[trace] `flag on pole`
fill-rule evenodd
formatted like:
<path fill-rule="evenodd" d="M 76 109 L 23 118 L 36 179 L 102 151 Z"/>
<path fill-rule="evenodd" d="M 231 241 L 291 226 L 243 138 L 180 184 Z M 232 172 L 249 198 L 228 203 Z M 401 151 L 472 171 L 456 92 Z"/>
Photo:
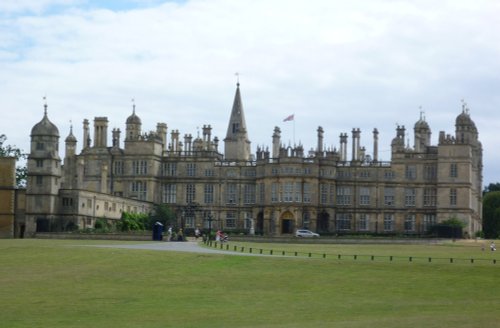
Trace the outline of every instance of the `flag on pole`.
<path fill-rule="evenodd" d="M 293 114 L 291 115 L 290 115 L 283 120 L 283 122 L 292 121 L 294 120 L 294 114 Z"/>

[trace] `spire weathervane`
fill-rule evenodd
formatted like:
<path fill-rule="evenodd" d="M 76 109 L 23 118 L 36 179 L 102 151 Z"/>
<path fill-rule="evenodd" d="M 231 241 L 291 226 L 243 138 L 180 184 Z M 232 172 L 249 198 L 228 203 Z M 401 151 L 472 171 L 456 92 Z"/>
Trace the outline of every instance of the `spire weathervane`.
<path fill-rule="evenodd" d="M 131 101 L 133 105 L 133 114 L 135 114 L 135 98 L 132 98 Z"/>
<path fill-rule="evenodd" d="M 238 72 L 236 72 L 235 75 L 237 79 L 237 84 L 238 88 L 240 84 L 239 80 L 239 77 L 240 73 Z"/>
<path fill-rule="evenodd" d="M 44 114 L 47 115 L 47 107 L 48 107 L 47 103 L 47 99 L 46 94 L 43 98 L 44 102 Z"/>

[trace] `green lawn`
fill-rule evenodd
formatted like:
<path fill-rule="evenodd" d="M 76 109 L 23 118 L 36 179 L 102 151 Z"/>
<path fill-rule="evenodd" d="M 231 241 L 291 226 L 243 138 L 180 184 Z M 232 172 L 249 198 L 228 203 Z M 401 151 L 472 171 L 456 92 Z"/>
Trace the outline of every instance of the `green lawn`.
<path fill-rule="evenodd" d="M 493 327 L 498 326 L 500 299 L 500 263 L 458 261 L 454 263 L 400 260 L 394 261 L 362 259 L 309 258 L 258 257 L 197 254 L 125 249 L 82 247 L 75 245 L 110 244 L 118 242 L 68 240 L 0 240 L 0 327 Z M 307 252 L 337 254 L 355 254 L 434 257 L 475 258 L 494 259 L 497 253 L 483 252 L 473 243 L 451 243 L 442 246 L 364 245 L 304 245 L 248 244 L 244 247 L 285 249 Z"/>
<path fill-rule="evenodd" d="M 294 244 L 233 242 L 226 243 L 222 245 L 222 250 L 228 250 L 242 252 L 249 253 L 251 248 L 253 253 L 271 254 L 276 255 L 284 255 L 291 256 L 319 258 L 338 258 L 346 260 L 350 259 L 365 260 L 386 262 L 391 260 L 397 262 L 409 262 L 411 256 L 412 262 L 428 262 L 430 256 L 431 262 L 446 263 L 450 263 L 450 257 L 454 263 L 461 262 L 470 263 L 471 259 L 476 263 L 493 263 L 493 260 L 498 259 L 500 265 L 500 253 L 489 251 L 489 242 L 485 241 L 473 241 L 465 240 L 454 242 L 450 241 L 439 244 L 419 245 L 412 245 L 402 244 L 398 245 L 392 244 L 381 244 L 377 245 L 369 244 L 306 244 L 298 243 Z M 220 249 L 220 242 L 216 245 L 212 241 L 212 248 Z"/>

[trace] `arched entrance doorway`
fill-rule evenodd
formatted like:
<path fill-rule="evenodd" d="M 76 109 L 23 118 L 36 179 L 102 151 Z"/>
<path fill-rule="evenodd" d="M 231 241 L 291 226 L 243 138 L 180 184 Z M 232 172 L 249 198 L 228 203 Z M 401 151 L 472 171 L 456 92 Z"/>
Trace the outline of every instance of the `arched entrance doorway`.
<path fill-rule="evenodd" d="M 282 213 L 280 220 L 281 230 L 281 234 L 291 234 L 294 232 L 295 226 L 295 222 L 293 214 L 289 211 Z"/>

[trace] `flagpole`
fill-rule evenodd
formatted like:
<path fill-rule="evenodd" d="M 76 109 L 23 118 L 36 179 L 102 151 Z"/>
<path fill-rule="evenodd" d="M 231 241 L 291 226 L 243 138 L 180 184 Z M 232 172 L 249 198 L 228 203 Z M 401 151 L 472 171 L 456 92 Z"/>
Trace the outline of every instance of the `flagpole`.
<path fill-rule="evenodd" d="M 283 122 L 293 121 L 293 143 L 294 145 L 292 146 L 295 146 L 295 120 L 294 115 L 296 114 L 291 114 L 293 115 L 290 115 L 283 120 Z"/>

